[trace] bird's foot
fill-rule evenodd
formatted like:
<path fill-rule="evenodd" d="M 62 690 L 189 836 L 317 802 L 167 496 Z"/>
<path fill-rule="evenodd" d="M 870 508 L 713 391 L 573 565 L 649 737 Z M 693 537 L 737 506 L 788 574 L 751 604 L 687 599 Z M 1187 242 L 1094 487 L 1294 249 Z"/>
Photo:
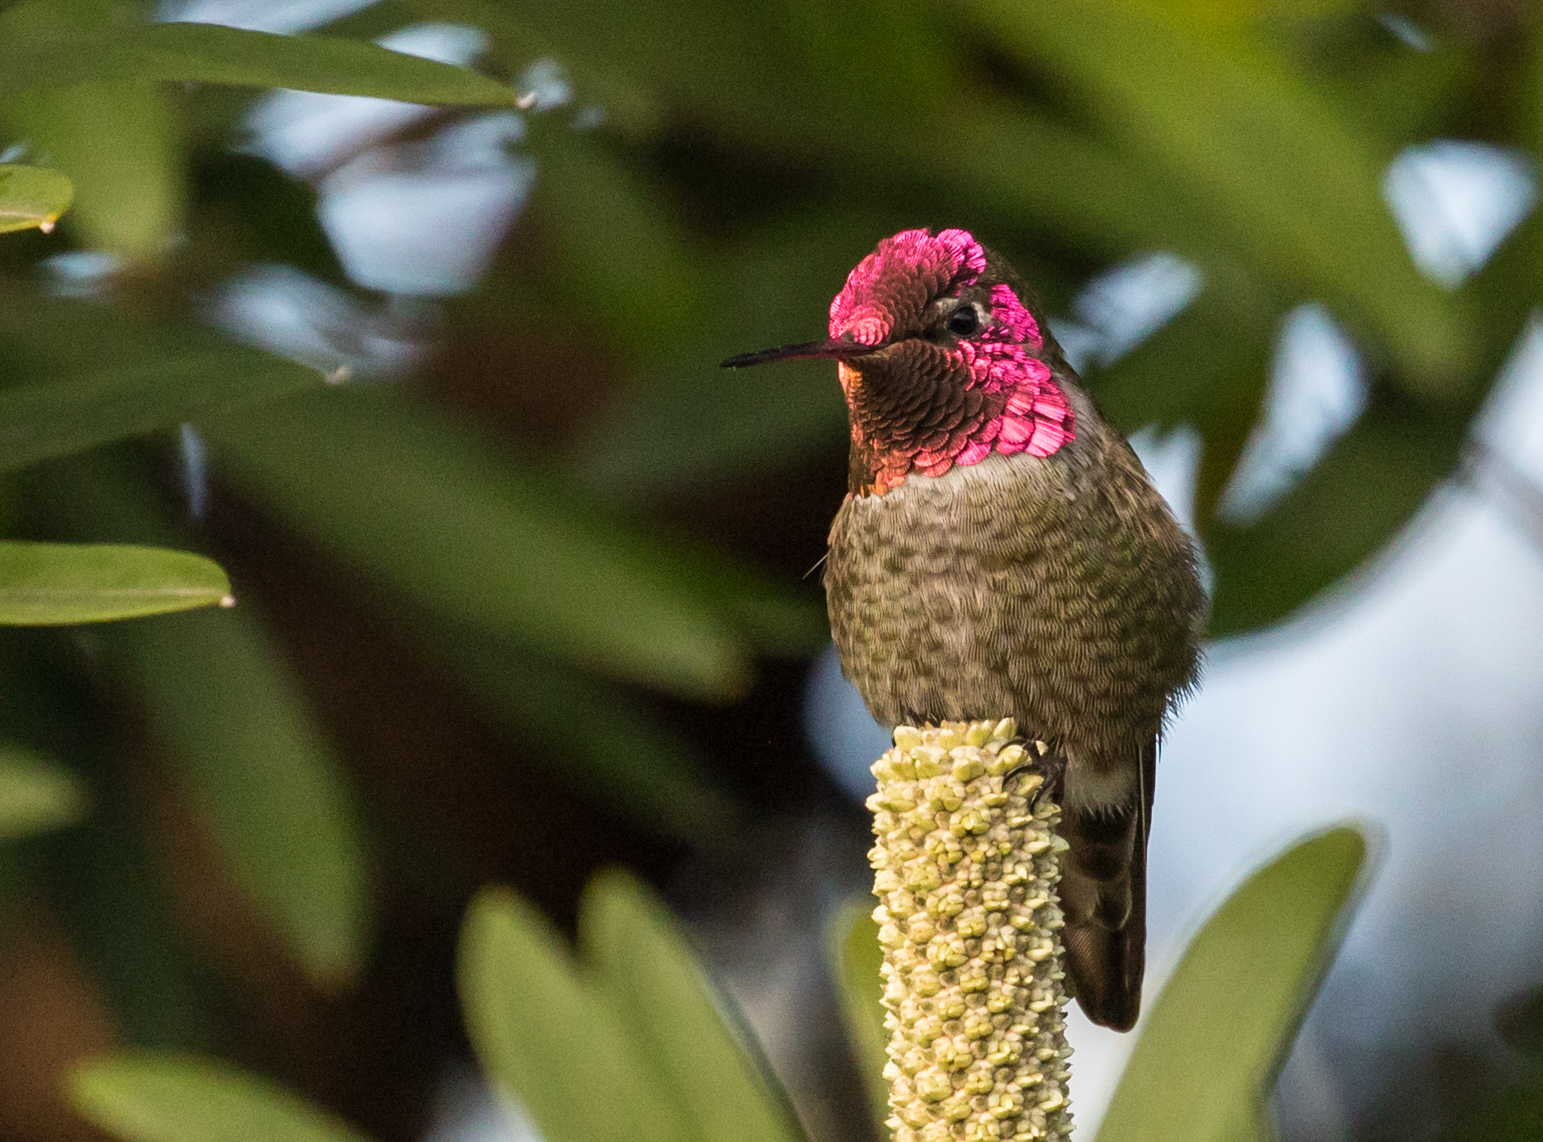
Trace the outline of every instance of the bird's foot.
<path fill-rule="evenodd" d="M 1054 803 L 1060 803 L 1066 765 L 1065 755 L 1042 740 L 1030 737 L 1017 737 L 1011 743 L 1020 745 L 1024 752 L 1024 761 L 1004 776 L 1004 781 L 1018 774 L 1025 773 L 1038 774 L 1042 780 L 1029 797 L 1029 808 L 1031 812 L 1037 808 L 1041 800 L 1048 796 Z"/>

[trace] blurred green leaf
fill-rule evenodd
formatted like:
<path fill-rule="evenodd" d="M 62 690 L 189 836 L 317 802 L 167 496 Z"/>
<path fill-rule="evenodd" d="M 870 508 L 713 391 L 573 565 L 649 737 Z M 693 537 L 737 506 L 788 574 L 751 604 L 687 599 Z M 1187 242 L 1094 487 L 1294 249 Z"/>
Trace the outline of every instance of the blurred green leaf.
<path fill-rule="evenodd" d="M 878 939 L 878 925 L 872 920 L 872 900 L 866 897 L 854 900 L 833 914 L 827 932 L 828 958 L 832 976 L 836 983 L 845 1025 L 870 1101 L 874 1120 L 882 1129 L 889 1116 L 889 1085 L 883 1074 L 886 1063 L 889 1035 L 884 1025 L 885 1011 L 882 1003 L 883 983 L 880 971 L 884 957 Z"/>
<path fill-rule="evenodd" d="M 936 117 L 878 139 L 879 145 L 856 160 L 867 164 L 866 179 L 882 186 L 895 180 L 897 169 L 925 181 L 927 197 L 950 204 L 950 217 L 966 221 L 978 214 L 1002 227 L 1028 228 L 1041 242 L 1072 245 L 1096 257 L 1113 260 L 1153 247 L 1176 247 L 1209 262 L 1217 238 L 1214 223 L 1171 189 L 1162 176 L 1060 118 L 1034 112 L 1002 99 L 958 93 L 945 109 L 929 108 L 925 113 Z M 1000 245 L 1003 239 L 970 222 L 987 245 Z"/>
<path fill-rule="evenodd" d="M 103 637 L 108 658 L 142 707 L 153 731 L 165 742 L 229 862 L 235 879 L 249 892 L 313 983 L 332 990 L 352 982 L 362 967 L 372 921 L 372 901 L 361 827 L 339 769 L 290 670 L 279 660 L 258 624 L 240 610 L 234 614 L 190 615 L 160 623 L 141 623 L 115 629 Z"/>
<path fill-rule="evenodd" d="M 714 993 L 664 906 L 634 877 L 618 869 L 599 873 L 587 887 L 580 908 L 579 933 L 586 964 L 639 1049 L 662 1077 L 660 1093 L 667 1091 L 706 1142 L 793 1142 L 803 1136 L 791 1115 L 725 1024 L 726 1000 Z"/>
<path fill-rule="evenodd" d="M 69 178 L 55 170 L 10 164 L 0 165 L 0 233 L 36 228 L 51 231 L 54 223 L 70 206 L 74 191 Z"/>
<path fill-rule="evenodd" d="M 505 889 L 484 889 L 472 901 L 462 933 L 457 980 L 470 1040 L 488 1075 L 518 1099 L 533 1118 L 546 1142 L 682 1142 L 700 1137 L 661 1088 L 659 1077 L 609 1005 L 609 996 L 582 978 L 566 945 L 552 927 L 531 905 Z"/>
<path fill-rule="evenodd" d="M 729 480 L 809 463 L 812 458 L 843 450 L 848 435 L 841 391 L 830 363 L 795 362 L 772 369 L 723 370 L 718 363 L 736 353 L 823 336 L 829 300 L 840 288 L 850 267 L 869 250 L 887 223 L 881 216 L 838 210 L 817 218 L 784 219 L 736 252 L 716 314 L 677 347 L 677 352 L 656 370 L 634 382 L 585 432 L 573 449 L 572 462 L 580 478 L 610 498 L 633 502 L 712 489 Z"/>
<path fill-rule="evenodd" d="M 541 652 L 572 661 L 602 674 L 708 699 L 740 694 L 750 674 L 745 648 L 726 615 L 703 598 L 689 574 L 653 541 L 557 486 L 520 471 L 485 441 L 434 413 L 383 393 L 344 389 L 251 409 L 208 426 L 214 458 L 237 484 L 364 571 L 459 621 L 509 636 Z"/>
<path fill-rule="evenodd" d="M 1203 527 L 1207 555 L 1217 574 L 1209 631 L 1214 638 L 1275 623 L 1325 588 L 1347 576 L 1377 552 L 1408 522 L 1438 482 L 1453 472 L 1464 437 L 1439 415 L 1422 413 L 1374 388 L 1371 404 L 1353 428 L 1261 519 L 1247 527 L 1216 520 Z"/>
<path fill-rule="evenodd" d="M 493 39 L 489 54 L 509 75 L 518 74 L 536 60 L 557 58 L 558 50 L 507 4 L 493 0 L 406 0 L 407 6 L 424 18 L 467 25 L 484 29 Z M 620 69 L 591 65 L 587 58 L 563 57 L 563 66 L 571 75 L 577 104 L 603 108 L 605 125 L 633 138 L 653 137 L 662 127 L 664 112 L 656 92 L 638 83 Z"/>
<path fill-rule="evenodd" d="M 699 256 L 689 247 L 667 201 L 632 168 L 620 162 L 589 133 L 577 133 L 544 117 L 533 121 L 530 145 L 543 164 L 530 207 L 543 219 L 559 247 L 558 269 L 577 312 L 601 323 L 616 345 L 646 360 L 694 335 L 706 316 L 706 306 L 714 286 Z M 586 366 L 580 359 L 572 366 L 581 376 Z"/>
<path fill-rule="evenodd" d="M 55 0 L 34 0 L 8 11 L 0 24 L 0 94 L 10 95 L 29 88 L 56 88 L 92 81 L 194 82 L 280 88 L 376 97 L 426 104 L 470 106 L 511 106 L 516 95 L 511 89 L 470 69 L 341 38 L 279 35 L 201 23 L 151 23 L 130 29 L 75 27 L 47 37 L 25 34 L 36 26 L 38 9 L 49 9 Z"/>
<path fill-rule="evenodd" d="M 1516 103 L 1517 120 L 1515 127 L 1517 141 L 1530 151 L 1535 161 L 1543 166 L 1543 10 L 1532 9 L 1526 35 L 1525 63 L 1522 69 L 1521 86 Z"/>
<path fill-rule="evenodd" d="M 522 26 L 548 48 L 550 54 L 580 75 L 604 74 L 631 90 L 646 92 L 685 119 L 711 124 L 724 137 L 761 146 L 773 140 L 808 151 L 811 141 L 830 137 L 833 107 L 792 54 L 784 30 L 777 26 L 774 9 L 722 0 L 557 0 L 519 7 Z"/>
<path fill-rule="evenodd" d="M 0 625 L 55 625 L 105 621 L 187 610 L 223 602 L 229 597 L 230 586 L 224 571 L 212 561 L 187 552 L 123 545 L 78 545 L 3 540 L 0 544 Z"/>
<path fill-rule="evenodd" d="M 473 696 L 523 743 L 537 744 L 537 760 L 561 773 L 575 792 L 607 805 L 636 825 L 697 847 L 725 841 L 741 822 L 742 808 L 714 782 L 712 765 L 696 744 L 676 733 L 621 688 L 472 633 L 450 637 L 437 629 L 423 632 Z"/>
<path fill-rule="evenodd" d="M 1265 1098 L 1348 925 L 1363 878 L 1366 841 L 1357 829 L 1339 826 L 1297 844 L 1243 882 L 1197 933 L 1147 1018 L 1100 1129 L 1097 1142 L 1221 1142 L 1266 1136 Z"/>
<path fill-rule="evenodd" d="M 1192 32 L 1214 35 L 1223 35 L 1253 29 L 1266 22 L 1284 19 L 1305 20 L 1354 11 L 1358 7 L 1356 0 L 1231 0 L 1134 0 L 1132 5 L 1179 25 Z"/>
<path fill-rule="evenodd" d="M 43 91 L 19 92 L 7 100 L 2 114 L 16 130 L 28 138 L 35 152 L 70 178 L 76 193 L 68 224 L 79 232 L 83 245 L 109 252 L 134 265 L 159 262 L 185 224 L 185 163 L 182 141 L 168 97 L 153 83 L 142 79 L 107 83 L 89 83 Z M 6 70 L 0 56 L 0 75 Z"/>
<path fill-rule="evenodd" d="M 77 1066 L 69 1079 L 69 1097 L 76 1110 L 95 1125 L 129 1142 L 368 1142 L 367 1135 L 266 1079 L 212 1061 L 147 1052 L 98 1058 Z"/>
<path fill-rule="evenodd" d="M 214 350 L 194 348 L 147 363 L 135 363 L 45 383 L 0 389 L 0 470 L 23 468 L 42 460 L 87 450 L 111 441 L 171 427 L 225 405 L 320 385 L 321 377 L 315 371 L 253 349 L 232 345 Z"/>
<path fill-rule="evenodd" d="M 1022 5 L 999 0 L 975 0 L 971 7 L 987 30 L 1026 62 L 1063 76 L 1087 94 L 1109 131 L 1195 205 L 1261 273 L 1274 275 L 1357 315 L 1380 334 L 1403 367 L 1399 376 L 1419 396 L 1462 391 L 1471 381 L 1469 331 L 1449 299 L 1417 272 L 1379 192 L 1382 169 L 1390 155 L 1377 154 L 1307 82 L 1277 58 L 1238 39 L 1219 39 L 1191 32 L 1113 0 L 1074 0 L 1052 5 Z"/>
<path fill-rule="evenodd" d="M 28 750 L 12 745 L 0 745 L 0 840 L 9 840 L 74 824 L 84 817 L 88 803 L 86 787 L 70 771 Z"/>
<path fill-rule="evenodd" d="M 1519 1053 L 1543 1059 L 1543 987 L 1532 987 L 1511 997 L 1497 1007 L 1494 1016 L 1495 1027 L 1508 1046 Z"/>
<path fill-rule="evenodd" d="M 345 780 L 291 669 L 279 658 L 250 603 L 231 612 L 190 615 L 149 623 L 122 624 L 100 635 L 101 658 L 116 683 L 136 699 L 153 733 L 163 742 L 230 865 L 234 879 L 248 892 L 313 983 L 332 990 L 352 982 L 362 967 L 374 916 L 363 830 Z M 93 456 L 50 474 L 55 514 L 79 532 L 173 540 L 176 532 L 152 515 L 153 491 L 126 468 L 100 463 Z"/>

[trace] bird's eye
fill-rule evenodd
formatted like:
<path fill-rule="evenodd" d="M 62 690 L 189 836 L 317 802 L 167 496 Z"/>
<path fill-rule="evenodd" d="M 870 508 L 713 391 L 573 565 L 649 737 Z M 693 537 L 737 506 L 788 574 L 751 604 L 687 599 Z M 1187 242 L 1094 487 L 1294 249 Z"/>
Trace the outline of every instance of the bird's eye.
<path fill-rule="evenodd" d="M 979 315 L 974 305 L 966 304 L 954 310 L 948 319 L 947 325 L 950 332 L 958 336 L 967 336 L 975 332 L 979 327 Z"/>

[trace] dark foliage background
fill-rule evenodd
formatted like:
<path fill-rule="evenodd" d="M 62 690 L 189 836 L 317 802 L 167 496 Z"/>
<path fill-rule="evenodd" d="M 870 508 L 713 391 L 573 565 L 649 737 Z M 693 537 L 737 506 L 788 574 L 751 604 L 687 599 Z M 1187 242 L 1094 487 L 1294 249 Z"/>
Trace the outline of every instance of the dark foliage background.
<path fill-rule="evenodd" d="M 864 885 L 864 817 L 811 758 L 800 729 L 806 673 L 828 641 L 815 565 L 845 483 L 845 416 L 828 368 L 795 364 L 775 376 L 717 370 L 731 353 L 816 336 L 843 275 L 882 236 L 912 225 L 964 225 L 1010 256 L 1070 325 L 1089 279 L 1136 256 L 1164 250 L 1198 270 L 1199 292 L 1130 352 L 1093 352 L 1086 379 L 1121 428 L 1198 431 L 1194 516 L 1214 573 L 1216 638 L 1269 628 L 1367 563 L 1467 461 L 1468 428 L 1540 298 L 1543 222 L 1529 214 L 1476 273 L 1447 289 L 1419 271 L 1382 196 L 1384 172 L 1405 147 L 1451 137 L 1543 157 L 1543 10 L 1520 3 L 1449 0 L 1384 9 L 1328 0 L 1219 5 L 1103 0 L 926 3 L 379 0 L 287 44 L 184 35 L 130 0 L 0 3 L 0 119 L 21 160 L 69 174 L 77 198 L 57 230 L 0 239 L 0 518 L 10 538 L 154 544 L 207 553 L 228 570 L 239 606 L 88 628 L 10 629 L 0 641 L 0 742 L 77 778 L 90 809 L 74 827 L 11 843 L 0 856 L 0 1138 L 97 1138 L 57 1095 L 57 1076 L 73 1059 L 125 1044 L 212 1053 L 278 1077 L 389 1141 L 422 1136 L 447 1073 L 467 1054 L 452 990 L 455 935 L 470 894 L 488 881 L 512 884 L 570 929 L 580 889 L 599 867 L 623 864 L 664 889 L 761 1028 L 815 1138 L 861 1140 L 871 1130 L 819 965 L 819 909 Z M 510 86 L 538 92 L 501 151 L 531 176 L 508 216 L 480 215 L 491 253 L 460 288 L 382 289 L 317 212 L 355 176 L 434 169 L 458 131 L 510 111 Z M 1227 510 L 1224 492 L 1262 415 L 1283 316 L 1318 300 L 1355 342 L 1370 381 L 1364 410 L 1257 519 Z M 249 141 L 267 87 L 393 97 L 435 108 L 284 167 Z M 346 50 L 429 21 L 482 29 L 474 74 Z M 1493 1114 L 1525 1119 L 1539 1079 L 1524 1055 L 1453 1062 L 1455 1092 L 1496 1092 Z M 1472 1134 L 1475 1116 L 1421 1079 L 1420 1113 L 1431 1138 Z M 1403 1131 L 1399 1096 L 1367 1097 L 1357 1136 Z M 1505 1014 L 1512 1042 L 1535 1052 L 1538 1004 L 1521 998 Z M 418 222 L 428 244 L 464 242 L 441 205 Z M 251 297 L 289 305 L 290 335 L 252 316 Z"/>

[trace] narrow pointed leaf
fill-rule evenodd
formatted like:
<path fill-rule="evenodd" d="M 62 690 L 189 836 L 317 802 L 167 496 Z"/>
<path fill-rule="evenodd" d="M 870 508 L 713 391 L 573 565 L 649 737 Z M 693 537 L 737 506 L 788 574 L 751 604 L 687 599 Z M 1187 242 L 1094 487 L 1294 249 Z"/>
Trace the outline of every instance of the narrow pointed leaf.
<path fill-rule="evenodd" d="M 581 978 L 569 950 L 552 927 L 531 905 L 507 890 L 491 889 L 480 892 L 468 910 L 459 953 L 458 982 L 469 1038 L 488 1076 L 517 1098 L 535 1121 L 545 1142 L 684 1142 L 695 1137 L 678 1108 L 656 1086 L 656 1077 L 604 994 Z"/>
<path fill-rule="evenodd" d="M 347 784 L 292 670 L 278 655 L 250 602 L 233 610 L 121 625 L 100 633 L 101 660 L 112 681 L 138 703 L 152 732 L 163 742 L 238 882 L 312 981 L 322 988 L 338 988 L 354 980 L 362 966 L 372 925 L 373 908 L 363 830 Z M 152 514 L 153 491 L 130 470 L 89 457 L 53 472 L 49 487 L 63 523 L 82 533 L 174 538 L 175 530 Z"/>
<path fill-rule="evenodd" d="M 664 907 L 632 875 L 616 870 L 599 874 L 588 886 L 580 910 L 580 937 L 585 959 L 612 1006 L 661 1079 L 660 1089 L 668 1089 L 705 1142 L 793 1142 L 801 1137 L 784 1105 L 724 1021 L 724 999 L 716 996 Z"/>
<path fill-rule="evenodd" d="M 214 458 L 238 485 L 279 511 L 293 524 L 367 573 L 458 621 L 486 629 L 604 674 L 700 697 L 726 697 L 743 691 L 750 671 L 744 646 L 729 620 L 664 548 L 560 488 L 521 472 L 494 447 L 429 410 L 377 391 L 337 390 L 248 410 L 208 426 Z"/>
<path fill-rule="evenodd" d="M 0 289 L 0 471 L 26 467 L 39 461 L 83 451 L 116 440 L 168 428 L 233 403 L 324 385 L 319 372 L 265 352 L 233 343 L 210 330 L 182 324 L 150 325 L 95 303 L 45 298 L 14 288 Z"/>
<path fill-rule="evenodd" d="M 87 808 L 87 796 L 84 784 L 66 769 L 17 746 L 0 745 L 0 840 L 9 840 L 74 824 L 84 816 Z"/>
<path fill-rule="evenodd" d="M 55 170 L 10 164 L 0 165 L 0 233 L 36 228 L 51 231 L 55 222 L 69 207 L 73 197 L 73 187 L 68 177 Z"/>
<path fill-rule="evenodd" d="M 534 30 L 511 5 L 494 0 L 407 0 L 407 6 L 423 19 L 450 22 L 482 28 L 493 38 L 489 56 L 508 74 L 518 74 L 536 60 L 560 58 L 553 44 Z M 634 137 L 654 136 L 663 124 L 663 110 L 658 95 L 617 68 L 595 64 L 591 59 L 569 55 L 560 57 L 565 70 L 571 75 L 577 104 L 603 108 L 607 127 Z"/>
<path fill-rule="evenodd" d="M 148 80 L 123 80 L 20 93 L 9 100 L 3 114 L 15 129 L 30 139 L 33 147 L 73 181 L 75 198 L 69 223 L 88 247 L 106 251 L 131 264 L 154 264 L 161 259 L 185 224 L 185 161 L 181 134 L 167 93 Z"/>
<path fill-rule="evenodd" d="M 247 890 L 292 955 L 317 985 L 334 990 L 352 981 L 361 969 L 371 926 L 372 903 L 361 826 L 339 769 L 290 670 L 282 662 L 246 607 L 232 614 L 191 615 L 115 629 L 102 640 L 119 681 L 140 701 L 153 731 L 168 747 L 231 866 L 235 879 Z"/>
<path fill-rule="evenodd" d="M 40 42 L 23 40 L 0 53 L 0 95 L 30 88 L 67 86 L 87 81 L 149 80 L 272 87 L 393 99 L 424 104 L 472 106 L 510 106 L 516 94 L 509 88 L 469 68 L 413 56 L 371 44 L 331 37 L 280 35 L 200 23 L 154 23 L 127 30 L 81 28 Z"/>
<path fill-rule="evenodd" d="M 222 405 L 321 385 L 321 376 L 312 370 L 256 350 L 234 345 L 213 351 L 194 350 L 145 364 L 132 364 L 48 383 L 0 390 L 0 470 L 22 468 L 44 459 L 71 454 L 122 438 L 169 428 Z"/>
<path fill-rule="evenodd" d="M 1203 528 L 1208 558 L 1215 569 L 1217 586 L 1210 620 L 1210 634 L 1220 636 L 1259 628 L 1279 621 L 1327 587 L 1346 578 L 1375 555 L 1405 526 L 1439 482 L 1454 472 L 1464 438 L 1444 417 L 1385 399 L 1387 394 L 1373 389 L 1372 402 L 1355 426 L 1262 519 L 1246 527 L 1215 520 Z"/>
<path fill-rule="evenodd" d="M 368 1137 L 341 1120 L 266 1079 L 211 1061 L 149 1052 L 99 1058 L 78 1066 L 70 1077 L 68 1091 L 71 1103 L 82 1116 L 125 1142 L 368 1142 Z"/>
<path fill-rule="evenodd" d="M 96 622 L 181 611 L 220 603 L 229 597 L 230 584 L 222 568 L 206 558 L 186 552 L 125 545 L 82 545 L 5 541 L 0 543 L 0 625 L 54 625 Z"/>
<path fill-rule="evenodd" d="M 1074 83 L 1089 96 L 1108 131 L 1214 222 L 1261 273 L 1280 275 L 1298 289 L 1349 311 L 1382 336 L 1412 391 L 1424 395 L 1464 389 L 1471 350 L 1467 326 L 1439 288 L 1418 274 L 1379 192 L 1383 168 L 1392 155 L 1376 152 L 1307 81 L 1282 60 L 1240 37 L 1219 38 L 1195 32 L 1131 5 L 1102 0 L 1026 5 L 1000 0 L 976 0 L 970 8 L 1005 49 Z"/>
<path fill-rule="evenodd" d="M 603 802 L 641 828 L 696 846 L 720 845 L 734 835 L 744 810 L 714 779 L 712 765 L 698 744 L 672 730 L 623 688 L 476 634 L 448 636 L 439 623 L 422 635 L 462 681 L 467 690 L 517 741 L 531 743 L 541 763 L 561 773 L 577 793 Z"/>
<path fill-rule="evenodd" d="M 875 1122 L 882 1126 L 889 1117 L 889 1085 L 883 1074 L 887 1058 L 888 1033 L 884 1025 L 885 1012 L 882 1003 L 882 949 L 878 941 L 878 926 L 872 919 L 871 897 L 852 901 L 832 916 L 827 941 L 830 968 L 837 987 L 848 1037 L 868 1093 Z"/>
<path fill-rule="evenodd" d="M 1265 1135 L 1264 1100 L 1343 936 L 1363 881 L 1366 840 L 1356 828 L 1337 827 L 1297 844 L 1246 880 L 1200 929 L 1149 1015 L 1098 1134 L 1098 1142 L 1215 1142 Z"/>

